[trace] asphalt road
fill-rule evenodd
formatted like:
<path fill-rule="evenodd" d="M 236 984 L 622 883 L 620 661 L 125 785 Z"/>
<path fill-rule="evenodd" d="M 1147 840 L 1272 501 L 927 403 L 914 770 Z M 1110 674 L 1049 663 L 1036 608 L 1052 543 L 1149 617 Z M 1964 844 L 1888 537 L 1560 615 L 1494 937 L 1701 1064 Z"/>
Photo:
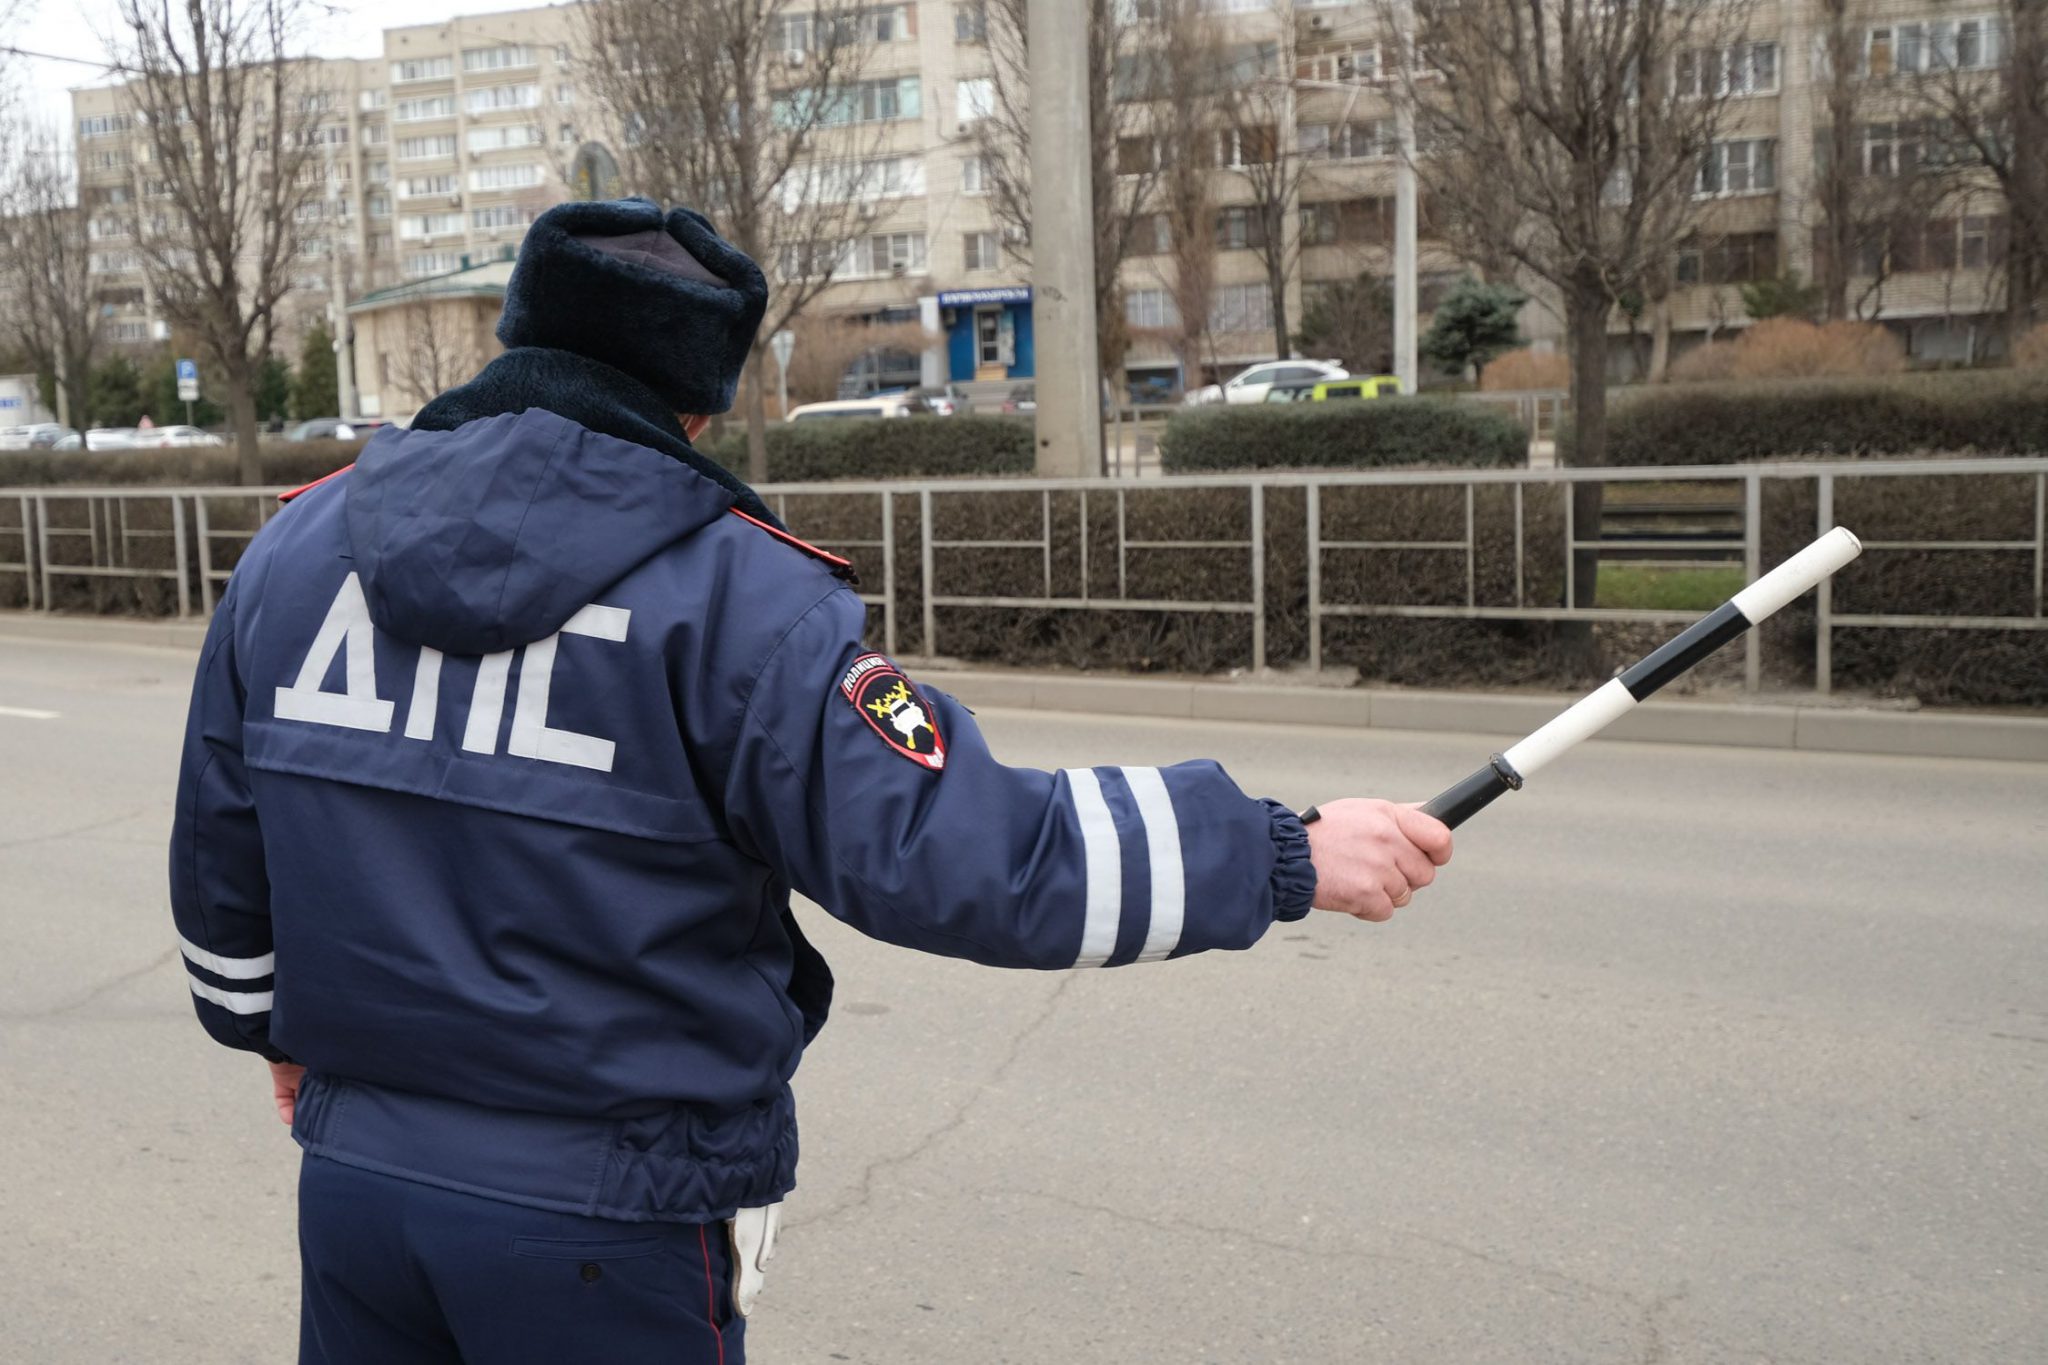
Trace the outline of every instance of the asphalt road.
<path fill-rule="evenodd" d="M 1439 885 L 1383 927 L 1322 915 L 1276 930 L 1250 954 L 1058 976 L 1001 973 L 871 945 L 813 910 L 807 920 L 840 974 L 839 1012 L 800 1073 L 807 1150 L 782 1252 L 749 1334 L 755 1361 L 925 1365 L 1063 1362 L 2032 1362 L 2048 1358 L 2048 767 L 1619 744 L 1593 744 L 1472 823 Z M 190 656 L 177 651 L 0 639 L 0 1362 L 284 1362 L 295 1336 L 294 1148 L 269 1112 L 261 1065 L 208 1043 L 192 1018 L 165 908 L 162 856 Z M 1469 769 L 1492 746 L 1474 738 L 990 712 L 981 717 L 1002 755 L 1042 766 L 1220 756 L 1248 789 L 1303 803 L 1353 791 L 1419 798 Z"/>

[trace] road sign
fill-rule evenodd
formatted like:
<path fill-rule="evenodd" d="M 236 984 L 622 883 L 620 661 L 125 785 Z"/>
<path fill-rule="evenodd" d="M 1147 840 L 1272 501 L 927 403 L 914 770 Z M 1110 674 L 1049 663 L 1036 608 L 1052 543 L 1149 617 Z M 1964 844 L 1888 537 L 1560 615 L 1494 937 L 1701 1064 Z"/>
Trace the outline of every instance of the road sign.
<path fill-rule="evenodd" d="M 200 396 L 199 375 L 196 360 L 180 358 L 176 362 L 176 375 L 179 401 L 190 403 L 198 400 Z"/>

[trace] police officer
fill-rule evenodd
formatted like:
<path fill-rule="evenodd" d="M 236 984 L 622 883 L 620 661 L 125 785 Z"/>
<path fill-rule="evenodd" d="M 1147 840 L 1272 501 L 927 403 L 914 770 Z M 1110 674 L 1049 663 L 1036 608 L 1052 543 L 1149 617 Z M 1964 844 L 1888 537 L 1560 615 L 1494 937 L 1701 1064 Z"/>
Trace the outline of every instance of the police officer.
<path fill-rule="evenodd" d="M 210 625 L 192 699 L 171 851 L 172 905 L 197 1013 L 215 1039 L 269 1060 L 278 1108 L 301 1146 L 302 1361 L 335 1365 L 740 1362 L 743 1323 L 798 1156 L 789 1079 L 827 1014 L 832 978 L 787 908 L 792 890 L 884 941 L 1007 968 L 1112 966 L 1250 946 L 1272 925 L 1320 907 L 1383 920 L 1449 858 L 1449 832 L 1416 810 L 1368 800 L 1333 801 L 1310 828 L 1278 803 L 1246 797 L 1214 762 L 1040 772 L 997 762 L 964 707 L 861 646 L 864 612 L 840 561 L 789 536 L 752 491 L 690 446 L 709 414 L 728 410 L 766 302 L 763 274 L 694 212 L 632 201 L 560 205 L 534 223 L 507 288 L 499 356 L 400 430 L 380 431 L 354 467 L 295 495 L 248 548 Z"/>

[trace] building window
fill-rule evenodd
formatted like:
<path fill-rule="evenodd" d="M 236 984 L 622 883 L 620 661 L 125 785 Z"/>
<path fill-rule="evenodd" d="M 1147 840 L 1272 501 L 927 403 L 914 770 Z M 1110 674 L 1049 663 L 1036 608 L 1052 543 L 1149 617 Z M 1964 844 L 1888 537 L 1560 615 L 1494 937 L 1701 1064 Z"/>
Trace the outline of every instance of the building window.
<path fill-rule="evenodd" d="M 131 117 L 124 115 L 106 115 L 86 118 L 79 121 L 78 130 L 80 138 L 93 138 L 107 136 L 127 131 L 132 125 Z"/>
<path fill-rule="evenodd" d="M 453 57 L 443 56 L 394 62 L 391 66 L 391 82 L 397 84 L 450 77 L 453 71 Z"/>
<path fill-rule="evenodd" d="M 576 131 L 573 125 L 564 123 L 559 126 L 558 135 L 558 142 L 565 145 L 572 144 L 578 140 Z"/>
<path fill-rule="evenodd" d="M 385 108 L 388 103 L 388 92 L 382 88 L 362 90 L 359 95 L 359 110 L 369 112 Z"/>
<path fill-rule="evenodd" d="M 1778 240 L 1775 231 L 1730 234 L 1705 242 L 1694 240 L 1680 247 L 1674 267 L 1674 278 L 1679 285 L 1702 284 L 1717 285 L 1740 284 L 1775 278 L 1778 273 Z"/>
<path fill-rule="evenodd" d="M 862 82 L 836 91 L 814 120 L 821 126 L 835 126 L 920 117 L 921 111 L 920 84 L 916 76 Z M 816 98 L 816 92 L 807 91 L 793 95 L 780 95 L 775 98 L 774 111 L 777 121 L 784 127 L 802 127 L 809 117 L 809 101 Z"/>
<path fill-rule="evenodd" d="M 466 111 L 472 116 L 510 109 L 534 108 L 540 104 L 540 90 L 536 84 L 493 86 L 467 91 L 464 98 Z"/>
<path fill-rule="evenodd" d="M 362 128 L 362 139 L 365 145 L 380 146 L 386 143 L 388 136 L 386 127 L 382 124 L 366 124 Z"/>
<path fill-rule="evenodd" d="M 987 40 L 987 20 L 985 0 L 969 0 L 969 3 L 959 3 L 954 6 L 955 43 L 968 44 L 985 44 Z"/>
<path fill-rule="evenodd" d="M 1300 124 L 1297 131 L 1298 150 L 1304 158 L 1338 160 L 1387 160 L 1399 155 L 1398 130 L 1392 119 L 1374 119 L 1346 124 Z"/>
<path fill-rule="evenodd" d="M 481 49 L 465 49 L 461 55 L 464 72 L 482 72 L 529 67 L 537 64 L 532 50 L 522 45 L 508 45 Z"/>
<path fill-rule="evenodd" d="M 430 239 L 437 236 L 456 235 L 463 231 L 463 216 L 458 212 L 437 213 L 403 216 L 398 221 L 397 234 L 400 240 L 415 240 Z"/>
<path fill-rule="evenodd" d="M 525 227 L 531 224 L 535 216 L 533 211 L 510 205 L 496 205 L 471 210 L 471 226 L 479 230 L 492 231 Z"/>
<path fill-rule="evenodd" d="M 416 160 L 454 157 L 457 150 L 457 140 L 454 133 L 434 136 L 400 139 L 396 145 L 396 157 L 400 160 Z"/>
<path fill-rule="evenodd" d="M 535 162 L 507 165 L 481 167 L 470 172 L 469 183 L 472 190 L 485 191 L 532 187 L 540 185 L 544 177 L 543 167 Z"/>
<path fill-rule="evenodd" d="M 1992 260 L 1991 242 L 1993 231 L 1993 218 L 1983 215 L 1972 215 L 1961 218 L 1960 265 L 1967 269 L 1980 269 L 1989 266 Z"/>
<path fill-rule="evenodd" d="M 1251 210 L 1240 206 L 1221 210 L 1216 217 L 1216 242 L 1218 250 L 1239 250 L 1264 246 L 1266 237 L 1264 219 Z"/>
<path fill-rule="evenodd" d="M 1691 50 L 1680 53 L 1677 60 L 1675 82 L 1679 94 L 1694 96 L 1745 96 L 1775 94 L 1779 88 L 1778 45 L 1774 42 L 1737 43 L 1728 47 Z"/>
<path fill-rule="evenodd" d="M 399 194 L 401 198 L 415 198 L 456 194 L 459 189 L 458 177 L 454 174 L 408 177 L 401 184 Z"/>
<path fill-rule="evenodd" d="M 1367 44 L 1302 55 L 1296 62 L 1296 79 L 1320 83 L 1366 84 L 1376 82 L 1381 76 L 1380 50 L 1376 44 Z"/>
<path fill-rule="evenodd" d="M 544 139 L 540 129 L 532 125 L 510 125 L 498 127 L 471 128 L 465 135 L 466 148 L 471 152 L 485 152 L 542 145 Z"/>
<path fill-rule="evenodd" d="M 1879 26 L 1867 30 L 1863 53 L 1862 74 L 1879 77 L 1900 73 L 1960 70 L 1987 70 L 2000 66 L 2006 44 L 2004 22 L 1996 16 L 1987 16 Z"/>
<path fill-rule="evenodd" d="M 1221 130 L 1217 138 L 1219 164 L 1237 169 L 1254 164 L 1269 164 L 1278 159 L 1275 129 L 1270 124 Z"/>
<path fill-rule="evenodd" d="M 454 117 L 455 104 L 452 96 L 435 96 L 431 97 L 399 101 L 393 106 L 392 121 L 401 123 Z"/>
<path fill-rule="evenodd" d="M 370 184 L 387 184 L 390 180 L 390 169 L 388 161 L 373 161 L 366 164 L 365 176 L 366 182 Z"/>
<path fill-rule="evenodd" d="M 964 158 L 961 164 L 961 193 L 965 195 L 985 195 L 988 191 L 987 161 L 985 157 L 977 155 Z"/>
<path fill-rule="evenodd" d="M 575 93 L 573 84 L 566 82 L 556 84 L 554 95 L 555 103 L 565 106 L 569 106 L 575 104 Z"/>
<path fill-rule="evenodd" d="M 1161 169 L 1164 159 L 1161 142 L 1152 136 L 1119 137 L 1117 145 L 1117 170 L 1119 175 L 1129 176 L 1146 174 Z"/>
<path fill-rule="evenodd" d="M 413 253 L 406 258 L 403 267 L 404 275 L 414 279 L 452 272 L 461 268 L 461 256 L 459 252 L 441 251 L 439 252 Z"/>
<path fill-rule="evenodd" d="M 1131 289 L 1125 293 L 1126 322 L 1132 329 L 1153 330 L 1179 329 L 1180 319 L 1173 297 L 1166 289 Z"/>
<path fill-rule="evenodd" d="M 1265 283 L 1218 286 L 1212 298 L 1210 317 L 1210 330 L 1220 332 L 1246 332 L 1269 330 L 1272 326 L 1271 295 Z"/>
<path fill-rule="evenodd" d="M 1748 139 L 1715 142 L 1702 162 L 1697 183 L 1697 195 L 1707 197 L 1769 192 L 1775 189 L 1775 139 Z"/>
<path fill-rule="evenodd" d="M 927 268 L 927 245 L 924 233 L 903 232 L 874 234 L 846 242 L 785 245 L 777 261 L 782 279 L 817 278 L 829 273 L 848 278 L 925 273 Z"/>
<path fill-rule="evenodd" d="M 116 321 L 108 327 L 106 334 L 108 340 L 116 344 L 133 344 L 148 341 L 148 320 Z"/>
<path fill-rule="evenodd" d="M 988 231 L 964 233 L 963 242 L 964 269 L 971 272 L 993 270 L 999 267 L 1000 250 L 996 234 Z"/>
<path fill-rule="evenodd" d="M 391 210 L 391 200 L 389 195 L 380 193 L 367 196 L 365 203 L 367 216 L 374 218 L 385 218 L 390 216 Z"/>
<path fill-rule="evenodd" d="M 956 81 L 956 106 L 958 123 L 963 127 L 991 116 L 995 108 L 995 95 L 993 79 L 989 77 L 977 77 Z"/>

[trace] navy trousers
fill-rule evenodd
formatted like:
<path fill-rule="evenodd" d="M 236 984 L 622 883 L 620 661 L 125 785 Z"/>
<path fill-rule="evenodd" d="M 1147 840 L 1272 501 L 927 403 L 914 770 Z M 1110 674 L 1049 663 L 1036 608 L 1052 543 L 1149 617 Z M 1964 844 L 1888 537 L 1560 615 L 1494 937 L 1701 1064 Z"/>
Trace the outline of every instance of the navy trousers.
<path fill-rule="evenodd" d="M 743 1365 L 743 1323 L 731 1307 L 731 1256 L 724 1224 L 630 1223 L 534 1209 L 409 1181 L 310 1156 L 302 1160 L 299 1213 L 302 1272 L 301 1365 L 686 1365 Z"/>

